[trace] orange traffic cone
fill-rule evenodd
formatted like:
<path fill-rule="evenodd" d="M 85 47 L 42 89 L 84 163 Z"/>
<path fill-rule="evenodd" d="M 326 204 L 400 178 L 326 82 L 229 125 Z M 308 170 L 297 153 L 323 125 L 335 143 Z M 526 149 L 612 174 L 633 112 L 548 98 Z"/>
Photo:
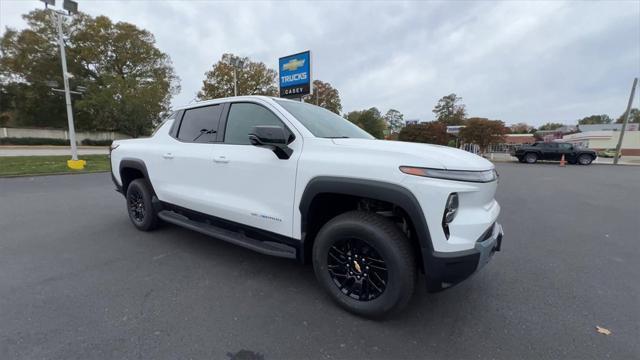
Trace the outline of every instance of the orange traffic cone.
<path fill-rule="evenodd" d="M 565 156 L 563 153 L 560 161 L 560 165 L 561 167 L 565 167 L 566 165 Z"/>

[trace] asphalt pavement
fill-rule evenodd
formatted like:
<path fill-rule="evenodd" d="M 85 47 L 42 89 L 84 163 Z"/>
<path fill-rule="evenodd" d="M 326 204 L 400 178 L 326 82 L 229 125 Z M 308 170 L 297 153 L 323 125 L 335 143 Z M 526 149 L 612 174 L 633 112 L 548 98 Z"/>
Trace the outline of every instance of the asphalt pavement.
<path fill-rule="evenodd" d="M 168 224 L 153 233 L 137 232 L 128 220 L 123 197 L 114 191 L 108 174 L 96 174 L 0 179 L 0 359 L 297 359 L 316 358 L 339 359 L 640 359 L 640 167 L 584 166 L 559 167 L 555 164 L 499 164 L 500 183 L 497 197 L 502 206 L 501 221 L 506 233 L 502 248 L 487 267 L 466 282 L 439 294 L 428 294 L 421 287 L 405 312 L 385 321 L 371 321 L 353 316 L 334 305 L 316 284 L 312 268 L 287 260 L 265 256 Z M 595 332 L 598 325 L 613 332 L 608 336 Z"/>

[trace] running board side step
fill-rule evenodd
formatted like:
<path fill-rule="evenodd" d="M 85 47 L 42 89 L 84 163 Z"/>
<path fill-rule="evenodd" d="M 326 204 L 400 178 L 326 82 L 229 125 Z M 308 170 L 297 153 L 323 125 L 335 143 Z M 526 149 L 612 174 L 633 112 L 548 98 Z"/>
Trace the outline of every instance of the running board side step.
<path fill-rule="evenodd" d="M 291 259 L 296 259 L 296 251 L 294 247 L 279 243 L 270 241 L 262 241 L 251 238 L 242 233 L 231 231 L 212 225 L 192 220 L 185 216 L 169 210 L 163 210 L 158 213 L 158 217 L 164 221 L 225 241 L 263 254 L 273 256 Z"/>

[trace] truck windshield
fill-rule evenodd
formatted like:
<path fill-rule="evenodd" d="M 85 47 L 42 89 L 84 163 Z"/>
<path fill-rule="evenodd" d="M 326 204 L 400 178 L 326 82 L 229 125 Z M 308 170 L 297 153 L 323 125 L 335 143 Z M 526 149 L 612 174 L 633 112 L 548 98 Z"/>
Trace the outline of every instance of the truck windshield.
<path fill-rule="evenodd" d="M 290 113 L 316 137 L 329 138 L 350 138 L 373 139 L 375 138 L 354 124 L 334 113 L 323 108 L 313 105 L 295 101 L 285 100 L 274 100 Z"/>

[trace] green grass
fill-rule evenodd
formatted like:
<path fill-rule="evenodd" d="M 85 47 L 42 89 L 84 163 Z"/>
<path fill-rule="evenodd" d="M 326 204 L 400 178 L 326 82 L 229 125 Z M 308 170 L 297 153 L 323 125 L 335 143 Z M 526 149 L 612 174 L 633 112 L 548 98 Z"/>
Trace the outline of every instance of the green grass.
<path fill-rule="evenodd" d="M 83 155 L 78 158 L 87 162 L 85 170 L 73 170 L 68 168 L 66 162 L 71 158 L 68 156 L 24 156 L 0 157 L 0 177 L 7 176 L 21 176 L 45 174 L 90 173 L 91 172 L 108 171 L 110 167 L 108 155 Z"/>

